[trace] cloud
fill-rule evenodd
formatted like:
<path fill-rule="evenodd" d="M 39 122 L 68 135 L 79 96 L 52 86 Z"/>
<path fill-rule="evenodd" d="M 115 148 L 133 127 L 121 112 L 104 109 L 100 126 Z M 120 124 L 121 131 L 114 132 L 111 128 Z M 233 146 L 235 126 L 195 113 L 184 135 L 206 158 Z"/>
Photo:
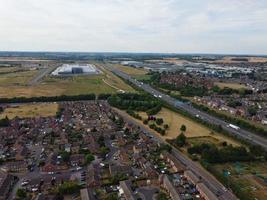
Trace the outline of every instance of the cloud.
<path fill-rule="evenodd" d="M 188 1 L 184 0 L 44 0 L 40 1 L 32 0 L 19 1 L 15 0 L 0 0 L 0 38 L 1 50 L 78 51 L 116 51 L 139 52 L 169 52 L 188 53 L 192 52 L 227 53 L 252 53 L 267 54 L 267 4 L 265 0 L 192 0 Z"/>

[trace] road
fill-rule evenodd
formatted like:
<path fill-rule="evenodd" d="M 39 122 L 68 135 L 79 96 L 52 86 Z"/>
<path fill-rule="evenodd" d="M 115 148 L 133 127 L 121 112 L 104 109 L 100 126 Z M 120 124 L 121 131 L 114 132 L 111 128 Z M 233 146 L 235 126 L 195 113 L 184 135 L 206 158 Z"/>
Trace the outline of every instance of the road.
<path fill-rule="evenodd" d="M 231 191 L 227 190 L 226 189 L 216 178 L 207 171 L 198 163 L 193 161 L 187 157 L 177 149 L 173 148 L 172 153 L 186 168 L 190 170 L 194 173 L 197 175 L 195 176 L 201 177 L 202 182 L 215 194 L 218 195 L 220 200 L 235 200 L 237 199 L 233 194 Z M 161 144 L 164 143 L 164 144 L 168 144 L 168 143 L 157 135 L 155 134 L 141 123 L 139 123 L 131 118 L 128 114 L 124 112 L 114 108 L 114 110 L 122 116 L 126 122 L 133 124 L 136 126 L 140 127 L 141 130 L 146 133 L 153 137 L 154 141 L 155 141 Z"/>
<path fill-rule="evenodd" d="M 53 71 L 58 66 L 52 66 L 54 67 L 49 67 L 41 69 L 39 71 L 35 77 L 31 80 L 29 81 L 28 85 L 31 86 L 35 85 L 40 82 L 42 78 Z"/>
<path fill-rule="evenodd" d="M 130 76 L 122 72 L 108 64 L 104 65 L 114 73 L 124 79 L 129 81 L 138 87 L 156 97 L 181 110 L 185 111 L 193 116 L 196 116 L 207 122 L 211 124 L 218 125 L 220 125 L 223 129 L 236 136 L 236 137 L 246 141 L 252 144 L 261 146 L 263 148 L 267 151 L 267 139 L 264 138 L 246 130 L 240 128 L 239 130 L 229 127 L 229 123 L 226 122 L 216 117 L 210 115 L 204 112 L 197 109 L 186 103 L 179 101 L 174 98 L 170 97 L 170 96 L 159 91 L 153 88 L 149 85 L 138 81 L 134 79 Z"/>
<path fill-rule="evenodd" d="M 188 105 L 160 92 L 156 90 L 150 86 L 137 81 L 128 75 L 116 69 L 109 65 L 105 66 L 114 73 L 122 78 L 127 80 L 151 94 L 160 98 L 168 103 L 173 106 L 188 112 L 193 115 L 199 115 L 203 120 L 207 120 L 210 123 L 218 123 L 222 125 L 225 129 L 235 133 L 238 132 L 233 130 L 227 126 L 228 124 L 216 118 L 214 120 L 212 116 L 207 115 L 207 114 L 197 110 L 189 105 Z M 214 194 L 218 195 L 220 200 L 233 200 L 237 199 L 232 192 L 228 190 L 213 176 L 201 166 L 184 155 L 179 151 L 177 149 L 173 148 L 172 154 L 182 163 L 189 169 L 199 177 L 200 177 L 202 181 Z M 125 113 L 121 112 L 117 110 L 124 118 L 125 120 L 138 126 L 145 132 L 146 132 L 154 137 L 157 142 L 161 143 L 167 143 L 164 140 L 152 132 L 148 129 L 142 124 L 136 122 Z"/>

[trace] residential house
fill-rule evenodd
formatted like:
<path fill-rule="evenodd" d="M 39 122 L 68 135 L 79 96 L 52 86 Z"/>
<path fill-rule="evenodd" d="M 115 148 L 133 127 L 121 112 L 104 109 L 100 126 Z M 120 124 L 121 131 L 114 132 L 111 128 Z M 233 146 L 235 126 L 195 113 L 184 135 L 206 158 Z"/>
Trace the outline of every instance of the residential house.
<path fill-rule="evenodd" d="M 120 192 L 126 200 L 135 200 L 138 198 L 136 198 L 132 189 L 132 185 L 130 181 L 128 180 L 124 181 L 121 181 L 120 184 Z"/>

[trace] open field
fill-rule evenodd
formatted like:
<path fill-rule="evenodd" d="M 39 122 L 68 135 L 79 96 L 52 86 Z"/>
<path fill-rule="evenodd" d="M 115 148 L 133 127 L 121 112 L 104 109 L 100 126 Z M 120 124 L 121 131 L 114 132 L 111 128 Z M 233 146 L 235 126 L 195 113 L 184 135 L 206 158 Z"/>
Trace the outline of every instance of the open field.
<path fill-rule="evenodd" d="M 0 67 L 0 73 L 10 73 L 19 69 L 18 67 L 1 67 L 1 64 Z"/>
<path fill-rule="evenodd" d="M 180 129 L 181 125 L 185 125 L 187 129 L 184 133 L 186 137 L 190 138 L 201 137 L 206 137 L 219 143 L 220 142 L 226 141 L 227 143 L 235 145 L 239 145 L 239 143 L 221 134 L 215 133 L 211 130 L 202 125 L 199 124 L 195 122 L 190 119 L 183 116 L 166 108 L 162 108 L 162 110 L 156 115 L 154 115 L 158 118 L 162 118 L 164 120 L 164 124 L 168 124 L 169 125 L 169 129 L 167 131 L 165 136 L 161 136 L 165 139 L 173 139 L 177 137 L 180 133 Z M 146 113 L 141 112 L 140 115 L 144 119 L 148 118 L 147 117 Z"/>
<path fill-rule="evenodd" d="M 220 164 L 212 166 L 212 168 L 217 172 L 215 173 L 220 173 L 222 176 L 224 171 L 229 171 L 231 175 L 228 178 L 231 183 L 236 185 L 241 188 L 242 193 L 249 199 L 254 199 L 263 200 L 267 199 L 267 163 L 265 162 L 252 162 L 250 163 L 234 163 Z"/>
<path fill-rule="evenodd" d="M 23 118 L 42 117 L 55 116 L 58 110 L 58 104 L 56 103 L 37 103 L 33 104 L 26 104 L 18 105 L 6 108 L 3 113 L 0 114 L 0 118 L 3 118 L 7 116 L 10 119 L 12 119 L 16 117 Z"/>
<path fill-rule="evenodd" d="M 27 84 L 38 72 L 38 70 L 30 70 L 26 71 L 23 71 L 11 73 L 4 74 L 0 74 L 0 87 L 18 86 L 23 86 L 27 85 Z M 9 70 L 15 70 L 10 68 L 3 71 L 8 72 L 13 72 Z M 1 94 L 1 89 L 0 92 Z"/>
<path fill-rule="evenodd" d="M 234 89 L 247 89 L 247 86 L 243 84 L 235 83 L 229 83 L 219 82 L 215 82 L 215 85 L 220 86 L 218 87 L 222 88 L 226 87 Z"/>
<path fill-rule="evenodd" d="M 246 62 L 251 63 L 255 62 L 259 63 L 263 63 L 267 62 L 267 58 L 265 57 L 257 57 L 253 56 L 249 57 L 236 57 L 226 56 L 221 59 L 216 60 L 212 61 L 208 60 L 205 60 L 205 62 L 214 63 L 222 63 L 226 64 L 233 63 L 239 63 Z M 247 59 L 247 61 L 241 61 L 235 59 L 240 59 L 238 58 Z"/>
<path fill-rule="evenodd" d="M 93 93 L 97 94 L 104 93 L 115 93 L 119 90 L 134 92 L 134 89 L 128 85 L 122 80 L 110 72 L 102 69 L 103 73 L 103 74 L 86 76 L 58 77 L 46 76 L 41 83 L 32 86 L 28 86 L 27 83 L 36 75 L 37 71 L 24 72 L 6 75 L 1 79 L 0 75 L 0 98 L 24 97 L 43 96 L 75 95 Z"/>
<path fill-rule="evenodd" d="M 147 74 L 148 71 L 144 69 L 140 68 L 137 68 L 125 66 L 117 64 L 112 66 L 114 66 L 114 67 L 127 74 L 133 76 L 139 76 Z"/>
<path fill-rule="evenodd" d="M 122 79 L 115 75 L 111 72 L 106 69 L 105 68 L 98 65 L 95 66 L 97 66 L 101 69 L 104 74 L 105 77 L 104 78 L 105 82 L 114 87 L 124 91 L 131 92 L 135 92 L 135 91 L 132 87 L 125 83 Z"/>

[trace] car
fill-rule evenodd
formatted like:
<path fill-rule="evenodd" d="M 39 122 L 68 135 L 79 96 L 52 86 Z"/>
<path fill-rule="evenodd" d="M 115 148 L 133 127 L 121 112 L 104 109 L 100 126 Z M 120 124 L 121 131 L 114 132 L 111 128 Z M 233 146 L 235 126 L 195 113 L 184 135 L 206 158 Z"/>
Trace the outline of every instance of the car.
<path fill-rule="evenodd" d="M 30 190 L 33 192 L 37 192 L 38 190 L 39 189 L 35 187 Z"/>
<path fill-rule="evenodd" d="M 83 167 L 76 167 L 76 171 L 80 171 L 82 168 Z"/>
<path fill-rule="evenodd" d="M 21 184 L 21 186 L 25 186 L 29 184 L 29 182 L 27 181 L 23 181 Z"/>

